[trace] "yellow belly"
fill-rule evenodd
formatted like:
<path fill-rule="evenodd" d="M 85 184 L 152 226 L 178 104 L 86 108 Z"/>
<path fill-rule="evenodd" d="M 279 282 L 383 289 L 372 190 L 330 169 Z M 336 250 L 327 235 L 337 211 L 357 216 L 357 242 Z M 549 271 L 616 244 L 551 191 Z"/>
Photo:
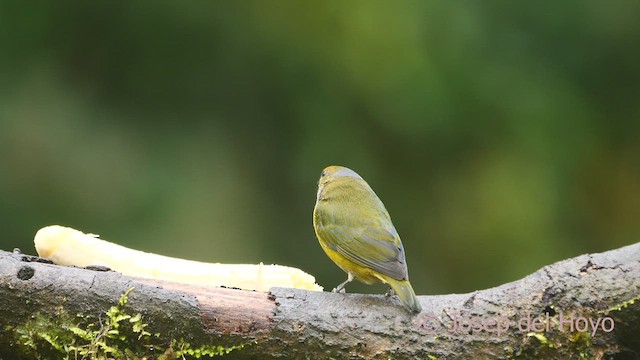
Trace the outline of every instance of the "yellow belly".
<path fill-rule="evenodd" d="M 346 258 L 336 251 L 327 246 L 320 241 L 320 244 L 327 255 L 330 259 L 344 271 L 352 274 L 355 279 L 366 284 L 372 284 L 377 281 L 386 282 L 371 269 L 359 265 L 353 262 Z"/>

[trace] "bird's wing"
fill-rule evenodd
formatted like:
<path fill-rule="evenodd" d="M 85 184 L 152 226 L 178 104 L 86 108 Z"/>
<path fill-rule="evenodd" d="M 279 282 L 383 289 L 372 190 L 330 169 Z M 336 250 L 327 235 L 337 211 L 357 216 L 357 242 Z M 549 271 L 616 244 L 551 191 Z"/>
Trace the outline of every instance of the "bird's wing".
<path fill-rule="evenodd" d="M 323 233 L 325 241 L 330 247 L 349 260 L 361 266 L 369 268 L 396 279 L 407 279 L 407 270 L 404 252 L 402 245 L 394 228 L 392 232 L 382 228 L 372 227 L 368 227 L 361 231 L 351 228 L 343 226 L 322 226 L 318 230 Z"/>

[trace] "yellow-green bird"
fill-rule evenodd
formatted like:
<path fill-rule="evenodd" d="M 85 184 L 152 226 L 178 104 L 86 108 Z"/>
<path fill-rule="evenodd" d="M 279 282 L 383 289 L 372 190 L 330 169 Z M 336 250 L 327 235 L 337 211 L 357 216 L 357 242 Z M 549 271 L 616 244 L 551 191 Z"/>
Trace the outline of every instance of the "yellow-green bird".
<path fill-rule="evenodd" d="M 347 280 L 336 287 L 333 292 L 343 291 L 346 284 L 354 279 L 370 285 L 378 280 L 389 285 L 407 309 L 414 312 L 421 312 L 421 307 L 409 281 L 404 249 L 400 238 L 383 203 L 364 179 L 351 169 L 339 166 L 329 166 L 322 171 L 318 186 L 317 197 L 313 215 L 313 225 L 320 244 L 330 259 L 349 275 Z"/>

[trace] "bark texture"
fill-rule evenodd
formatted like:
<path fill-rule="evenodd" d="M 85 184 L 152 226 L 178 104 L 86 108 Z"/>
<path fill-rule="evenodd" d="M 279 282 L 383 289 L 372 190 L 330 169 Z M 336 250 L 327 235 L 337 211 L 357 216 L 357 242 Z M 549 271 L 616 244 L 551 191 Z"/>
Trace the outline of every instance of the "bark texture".
<path fill-rule="evenodd" d="M 103 324 L 107 310 L 129 289 L 133 288 L 124 307 L 132 313 L 140 313 L 150 332 L 159 334 L 148 354 L 152 358 L 171 355 L 169 348 L 179 340 L 195 347 L 202 345 L 244 346 L 227 354 L 228 358 L 306 358 L 393 359 L 413 358 L 463 359 L 566 358 L 627 359 L 640 358 L 640 243 L 603 253 L 583 255 L 547 266 L 521 280 L 473 293 L 430 296 L 419 296 L 423 311 L 417 315 L 406 312 L 396 298 L 379 295 L 343 294 L 276 288 L 267 293 L 221 288 L 210 288 L 126 277 L 117 272 L 61 266 L 40 262 L 37 257 L 0 251 L 0 358 L 27 358 L 34 355 L 30 351 L 57 353 L 42 344 L 32 346 L 25 339 L 25 322 L 44 317 L 67 327 L 69 319 L 82 313 L 82 321 Z"/>

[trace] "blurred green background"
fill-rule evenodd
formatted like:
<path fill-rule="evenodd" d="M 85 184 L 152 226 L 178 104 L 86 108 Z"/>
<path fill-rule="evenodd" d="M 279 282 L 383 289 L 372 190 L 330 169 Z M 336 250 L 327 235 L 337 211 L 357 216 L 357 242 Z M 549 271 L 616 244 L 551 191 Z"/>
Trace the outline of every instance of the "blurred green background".
<path fill-rule="evenodd" d="M 346 277 L 322 252 L 310 224 L 319 173 L 327 164 L 345 165 L 360 173 L 382 198 L 403 240 L 413 286 L 419 294 L 467 292 L 515 280 L 559 259 L 618 247 L 640 241 L 640 6 L 637 2 L 337 2 L 129 2 L 1 2 L 0 9 L 0 214 L 2 221 L 1 249 L 35 253 L 32 240 L 37 229 L 50 224 L 67 225 L 136 249 L 203 261 L 233 263 L 275 263 L 298 267 L 310 273 L 328 290 Z M 350 286 L 348 291 L 383 292 L 385 286 Z"/>

